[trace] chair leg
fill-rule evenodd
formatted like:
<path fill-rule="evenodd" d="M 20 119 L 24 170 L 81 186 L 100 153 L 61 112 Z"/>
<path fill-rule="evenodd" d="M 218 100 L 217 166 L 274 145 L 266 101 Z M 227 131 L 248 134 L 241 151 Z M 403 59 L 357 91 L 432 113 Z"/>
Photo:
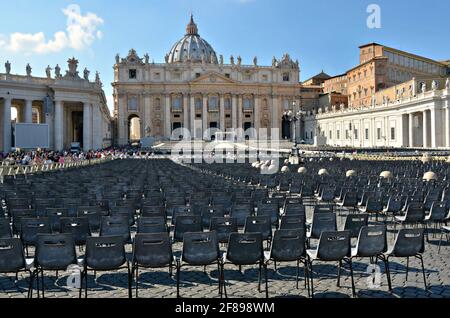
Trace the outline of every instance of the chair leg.
<path fill-rule="evenodd" d="M 129 262 L 127 261 L 128 278 L 128 295 L 130 300 L 132 297 L 132 274 Z"/>
<path fill-rule="evenodd" d="M 258 286 L 258 292 L 261 293 L 261 285 L 262 275 L 262 271 L 261 273 L 262 265 L 260 261 L 259 266 L 259 271 Z"/>
<path fill-rule="evenodd" d="M 340 281 L 341 273 L 342 261 L 339 261 L 338 273 L 337 277 L 338 275 L 337 283 L 337 287 L 340 287 Z"/>
<path fill-rule="evenodd" d="M 85 274 L 83 270 L 80 274 L 80 280 L 79 295 L 80 300 L 82 296 L 83 282 L 84 276 Z"/>
<path fill-rule="evenodd" d="M 34 273 L 30 271 L 29 284 L 28 292 L 27 297 L 28 298 L 32 298 L 33 286 L 34 277 Z"/>
<path fill-rule="evenodd" d="M 268 271 L 267 264 L 264 264 L 264 266 L 265 280 L 266 297 L 267 298 L 269 298 L 268 283 Z"/>
<path fill-rule="evenodd" d="M 224 266 L 222 263 L 221 267 L 222 283 L 223 293 L 225 297 L 226 299 L 227 297 L 226 282 L 225 277 L 225 273 Z"/>
<path fill-rule="evenodd" d="M 42 298 L 45 298 L 45 293 L 44 289 L 45 291 L 44 278 L 44 272 L 42 268 L 41 271 L 41 275 L 42 291 Z"/>
<path fill-rule="evenodd" d="M 304 265 L 305 278 L 305 288 L 307 288 L 308 294 L 308 298 L 312 297 L 311 296 L 310 286 L 309 275 L 308 264 L 306 260 L 303 265 Z"/>
<path fill-rule="evenodd" d="M 388 284 L 388 287 L 389 291 L 392 291 L 391 279 L 390 274 L 389 262 L 387 258 L 383 259 L 383 261 L 385 266 L 385 270 Z"/>
<path fill-rule="evenodd" d="M 423 276 L 424 282 L 425 290 L 428 290 L 428 285 L 427 285 L 425 269 L 424 264 L 423 257 L 420 255 L 418 255 L 417 258 L 419 258 L 421 262 Z"/>
<path fill-rule="evenodd" d="M 353 264 L 351 259 L 348 260 L 348 261 L 350 269 L 351 280 L 352 286 L 352 291 L 353 297 L 356 297 L 356 292 L 354 278 L 353 268 Z"/>
<path fill-rule="evenodd" d="M 86 267 L 85 272 L 85 297 L 87 300 L 88 294 L 88 272 Z"/>
<path fill-rule="evenodd" d="M 177 298 L 180 298 L 179 286 L 180 284 L 180 273 L 181 269 L 179 264 L 177 264 L 176 281 L 177 279 Z"/>
<path fill-rule="evenodd" d="M 311 260 L 309 263 L 309 270 L 311 282 L 311 298 L 314 298 L 314 288 L 313 275 L 314 277 L 313 270 L 313 265 Z"/>
<path fill-rule="evenodd" d="M 441 251 L 441 247 L 443 239 L 444 234 L 444 230 L 442 230 L 441 233 L 439 245 L 438 251 L 439 255 Z"/>
<path fill-rule="evenodd" d="M 409 266 L 409 257 L 407 257 L 407 261 L 406 274 L 406 281 L 408 281 Z"/>
<path fill-rule="evenodd" d="M 299 266 L 300 262 L 301 261 L 297 260 L 297 264 L 296 275 L 296 289 L 299 289 Z"/>
<path fill-rule="evenodd" d="M 136 270 L 135 268 L 136 273 L 135 280 L 135 290 L 136 298 L 138 298 L 138 294 L 139 280 L 139 268 L 137 264 L 136 265 Z M 132 273 L 134 272 L 132 269 Z"/>

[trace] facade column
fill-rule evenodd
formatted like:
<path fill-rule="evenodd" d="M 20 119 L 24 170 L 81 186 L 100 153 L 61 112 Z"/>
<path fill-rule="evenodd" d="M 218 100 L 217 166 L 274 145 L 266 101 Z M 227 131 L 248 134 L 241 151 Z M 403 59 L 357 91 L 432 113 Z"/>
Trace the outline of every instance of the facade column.
<path fill-rule="evenodd" d="M 431 108 L 430 112 L 431 118 L 430 123 L 431 121 L 431 147 L 434 149 L 438 148 L 444 145 L 441 141 L 443 133 L 441 124 L 442 122 L 442 113 L 440 108 L 436 110 L 436 105 L 435 105 Z"/>
<path fill-rule="evenodd" d="M 32 123 L 32 100 L 26 100 L 25 103 L 25 123 Z"/>
<path fill-rule="evenodd" d="M 203 100 L 202 107 L 203 105 L 202 116 L 202 139 L 206 139 L 205 134 L 208 128 L 208 98 L 207 96 L 203 96 Z"/>
<path fill-rule="evenodd" d="M 450 148 L 450 104 L 448 100 L 446 102 L 445 117 L 444 124 L 445 122 L 446 132 L 446 147 L 449 148 Z"/>
<path fill-rule="evenodd" d="M 196 116 L 195 103 L 195 98 L 191 93 L 190 102 L 190 128 L 191 138 L 194 139 L 196 138 L 196 129 L 195 122 Z"/>
<path fill-rule="evenodd" d="M 93 111 L 93 117 L 92 115 L 93 120 L 92 131 L 93 141 L 92 145 L 95 150 L 101 149 L 103 144 L 102 123 L 101 113 L 100 108 L 100 104 L 95 104 L 92 109 Z"/>
<path fill-rule="evenodd" d="M 183 111 L 184 121 L 183 128 L 187 130 L 189 130 L 189 98 L 188 94 L 183 94 Z"/>
<path fill-rule="evenodd" d="M 164 112 L 164 134 L 166 138 L 171 138 L 172 131 L 171 122 L 171 110 L 170 99 L 170 95 L 166 95 L 165 97 Z"/>
<path fill-rule="evenodd" d="M 258 96 L 256 96 L 254 102 L 255 103 L 254 108 L 254 128 L 256 131 L 256 138 L 259 137 L 260 122 L 261 122 L 260 118 L 261 112 L 261 98 Z"/>
<path fill-rule="evenodd" d="M 409 147 L 412 148 L 414 147 L 414 116 L 411 112 L 409 115 L 408 113 L 409 119 L 409 124 L 408 128 L 409 130 L 408 134 L 409 136 Z"/>
<path fill-rule="evenodd" d="M 422 112 L 423 122 L 422 126 L 423 130 L 423 148 L 429 148 L 430 146 L 428 142 L 429 141 L 428 130 L 428 111 L 426 110 Z"/>
<path fill-rule="evenodd" d="M 243 129 L 243 95 L 239 95 L 238 100 L 238 117 L 237 115 L 238 121 L 238 127 L 239 129 Z"/>
<path fill-rule="evenodd" d="M 56 151 L 60 151 L 63 150 L 64 146 L 63 141 L 63 112 L 63 102 L 61 101 L 55 101 L 55 108 L 54 129 L 54 147 Z M 86 125 L 86 117 L 84 117 L 83 120 L 83 129 L 87 129 L 85 128 L 89 125 Z M 85 141 L 85 138 L 83 134 L 83 138 Z"/>
<path fill-rule="evenodd" d="M 238 96 L 234 95 L 232 97 L 232 129 L 236 129 L 238 128 L 237 119 L 237 97 Z"/>
<path fill-rule="evenodd" d="M 118 141 L 119 146 L 127 145 L 128 141 L 128 135 L 127 126 L 128 118 L 126 118 L 126 99 L 124 95 L 120 94 L 118 97 L 118 114 L 119 112 L 118 121 L 118 131 L 117 135 Z"/>
<path fill-rule="evenodd" d="M 219 127 L 222 132 L 225 132 L 225 100 L 223 95 L 221 95 L 220 98 L 220 127 Z"/>
<path fill-rule="evenodd" d="M 12 136 L 11 117 L 11 113 L 12 99 L 10 98 L 5 98 L 4 100 L 3 119 L 4 123 L 3 124 L 3 151 L 7 153 L 11 151 L 11 140 Z"/>
<path fill-rule="evenodd" d="M 83 147 L 84 151 L 86 151 L 91 150 L 92 146 L 91 142 L 91 120 L 90 120 L 92 116 L 91 110 L 90 103 L 84 103 L 83 108 Z M 57 134 L 56 130 L 58 120 L 57 118 L 56 111 L 55 112 L 55 137 Z"/>
<path fill-rule="evenodd" d="M 279 121 L 282 119 L 279 119 L 278 104 L 278 97 L 276 97 L 274 96 L 272 100 L 272 119 L 271 128 L 276 129 L 278 129 L 278 133 L 277 135 L 273 135 L 273 137 L 271 133 L 271 139 L 276 140 L 280 140 L 281 138 L 281 133 L 279 130 Z"/>

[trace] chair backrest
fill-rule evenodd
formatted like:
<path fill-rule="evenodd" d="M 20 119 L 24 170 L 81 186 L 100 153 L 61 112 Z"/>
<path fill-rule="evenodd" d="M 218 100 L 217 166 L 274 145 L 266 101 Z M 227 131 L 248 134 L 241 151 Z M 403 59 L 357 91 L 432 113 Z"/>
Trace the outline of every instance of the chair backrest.
<path fill-rule="evenodd" d="M 278 262 L 299 260 L 300 258 L 305 256 L 306 249 L 305 248 L 305 240 L 306 234 L 305 229 L 299 228 L 301 229 L 281 230 L 276 230 L 273 238 L 270 256 L 271 259 Z"/>
<path fill-rule="evenodd" d="M 232 207 L 231 213 L 231 217 L 236 218 L 238 223 L 238 227 L 243 227 L 245 224 L 247 217 L 251 216 L 252 214 L 252 210 L 251 206 L 246 204 L 247 205 L 236 205 Z"/>
<path fill-rule="evenodd" d="M 89 237 L 91 234 L 88 218 L 86 217 L 74 217 L 70 218 L 61 218 L 61 233 L 71 233 L 73 236 L 76 245 L 85 245 L 87 237 Z"/>
<path fill-rule="evenodd" d="M 216 232 L 214 231 L 212 232 L 193 232 L 185 233 L 183 239 L 183 244 L 182 261 L 187 263 L 191 265 L 208 265 L 217 262 L 220 256 L 219 245 Z"/>
<path fill-rule="evenodd" d="M 137 233 L 142 234 L 166 233 L 167 233 L 167 227 L 165 218 L 162 216 L 159 217 L 142 217 L 138 219 L 137 226 Z"/>
<path fill-rule="evenodd" d="M 306 209 L 304 205 L 302 204 L 295 205 L 291 204 L 286 204 L 283 210 L 284 215 L 292 215 L 305 214 L 306 216 Z"/>
<path fill-rule="evenodd" d="M 22 243 L 20 239 L 16 238 L 0 238 L 0 273 L 7 273 L 16 272 L 20 270 L 25 268 L 25 260 Z"/>
<path fill-rule="evenodd" d="M 226 256 L 227 260 L 236 265 L 252 265 L 258 263 L 262 261 L 264 256 L 263 249 L 263 241 L 261 233 L 247 233 L 243 234 L 239 233 L 232 233 L 229 240 L 227 252 Z"/>
<path fill-rule="evenodd" d="M 22 218 L 21 220 L 20 233 L 20 237 L 22 241 L 25 245 L 35 245 L 37 241 L 38 234 L 51 234 L 51 226 L 50 222 L 48 218 Z"/>
<path fill-rule="evenodd" d="M 430 219 L 434 221 L 444 221 L 447 217 L 449 215 L 449 211 L 446 206 L 446 202 L 434 202 L 431 207 L 430 214 Z"/>
<path fill-rule="evenodd" d="M 406 212 L 406 218 L 404 222 L 407 223 L 412 223 L 421 222 L 424 220 L 425 216 L 425 210 L 423 204 L 424 203 L 414 202 L 413 202 L 408 205 Z"/>
<path fill-rule="evenodd" d="M 70 264 L 77 264 L 75 248 L 75 243 L 72 234 L 39 234 L 37 238 L 36 251 L 36 264 L 46 270 L 66 270 Z"/>
<path fill-rule="evenodd" d="M 400 212 L 402 209 L 404 205 L 404 201 L 403 201 L 402 197 L 396 196 L 391 196 L 388 202 L 387 207 L 387 212 L 396 213 Z"/>
<path fill-rule="evenodd" d="M 228 243 L 229 239 L 231 233 L 237 233 L 238 231 L 237 219 L 233 218 L 225 217 L 218 217 L 220 218 L 213 217 L 211 220 L 210 231 L 215 231 L 217 234 L 217 236 L 219 243 Z"/>
<path fill-rule="evenodd" d="M 103 212 L 100 207 L 96 206 L 91 206 L 93 207 L 79 207 L 77 212 L 77 216 L 80 217 L 86 217 L 88 220 L 89 225 L 91 233 L 92 232 L 99 232 L 101 225 L 102 216 L 107 216 L 108 213 Z"/>
<path fill-rule="evenodd" d="M 319 213 L 329 213 L 333 212 L 334 208 L 333 206 L 328 204 L 324 205 L 319 205 L 321 204 L 314 206 L 314 214 Z"/>
<path fill-rule="evenodd" d="M 130 229 L 128 221 L 126 216 L 120 215 L 115 215 L 117 216 L 102 217 L 102 222 L 100 232 L 100 236 L 120 236 L 123 238 L 123 242 L 126 243 L 131 241 Z"/>
<path fill-rule="evenodd" d="M 12 233 L 10 225 L 9 219 L 2 217 L 0 219 L 0 239 L 5 239 L 10 238 L 12 237 Z"/>
<path fill-rule="evenodd" d="M 173 262 L 173 258 L 172 247 L 169 235 L 167 232 L 162 232 L 160 233 L 155 233 L 149 234 L 137 233 L 134 239 L 133 259 L 138 265 L 146 267 L 154 268 L 166 266 Z"/>
<path fill-rule="evenodd" d="M 357 249 L 357 255 L 360 257 L 373 257 L 381 254 L 387 252 L 387 228 L 384 224 L 380 226 L 366 226 L 362 227 L 358 238 Z"/>
<path fill-rule="evenodd" d="M 344 228 L 344 231 L 350 231 L 352 239 L 353 238 L 355 238 L 359 236 L 361 228 L 368 225 L 368 218 L 369 218 L 368 214 L 355 214 L 347 216 Z"/>
<path fill-rule="evenodd" d="M 125 246 L 124 247 L 123 236 L 117 236 L 88 237 L 86 243 L 86 250 L 85 265 L 92 269 L 104 271 L 117 269 L 123 265 L 126 261 Z"/>
<path fill-rule="evenodd" d="M 317 255 L 320 260 L 329 261 L 338 261 L 342 259 L 351 255 L 350 232 L 348 231 L 342 231 L 340 232 L 334 231 L 332 232 L 323 232 L 320 238 L 318 246 L 318 251 Z"/>
<path fill-rule="evenodd" d="M 272 224 L 277 224 L 279 219 L 279 209 L 278 204 L 265 205 L 261 204 L 258 207 L 256 215 L 259 216 L 266 216 L 270 218 Z"/>
<path fill-rule="evenodd" d="M 311 233 L 310 237 L 318 239 L 321 236 L 322 232 L 333 232 L 337 230 L 337 225 L 336 214 L 332 213 L 314 213 L 311 228 Z"/>
<path fill-rule="evenodd" d="M 245 233 L 261 233 L 264 241 L 272 237 L 272 230 L 271 221 L 270 217 L 266 216 L 258 216 L 256 217 L 247 217 L 245 225 Z"/>
<path fill-rule="evenodd" d="M 306 217 L 303 213 L 299 215 L 286 215 L 281 218 L 280 226 L 280 230 L 301 229 L 305 229 Z"/>
<path fill-rule="evenodd" d="M 46 217 L 48 217 L 50 221 L 51 227 L 53 232 L 60 232 L 60 218 L 63 217 L 68 217 L 69 213 L 67 209 L 65 208 L 50 208 L 46 209 Z"/>
<path fill-rule="evenodd" d="M 211 221 L 212 218 L 223 217 L 225 216 L 225 211 L 224 211 L 223 207 L 218 208 L 214 207 L 203 207 L 202 210 L 201 214 L 202 222 L 202 226 L 205 228 L 209 228 Z"/>
<path fill-rule="evenodd" d="M 178 242 L 182 242 L 184 234 L 190 232 L 201 232 L 202 230 L 202 225 L 201 216 L 189 215 L 191 216 L 178 216 L 176 220 L 174 232 L 174 240 Z"/>
<path fill-rule="evenodd" d="M 401 229 L 398 234 L 395 241 L 393 251 L 393 255 L 400 257 L 410 257 L 419 254 L 423 253 L 425 248 L 424 231 L 423 229 Z"/>

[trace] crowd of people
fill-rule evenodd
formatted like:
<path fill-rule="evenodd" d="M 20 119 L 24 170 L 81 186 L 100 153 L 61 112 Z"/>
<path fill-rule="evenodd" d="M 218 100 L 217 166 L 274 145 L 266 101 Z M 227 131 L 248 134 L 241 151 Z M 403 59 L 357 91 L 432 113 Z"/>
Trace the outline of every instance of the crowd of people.
<path fill-rule="evenodd" d="M 81 161 L 105 158 L 117 158 L 121 159 L 128 158 L 143 158 L 153 155 L 150 153 L 144 153 L 136 149 L 122 148 L 107 148 L 109 149 L 97 150 L 93 150 L 85 152 L 82 151 L 73 153 L 66 151 L 52 151 L 44 150 L 11 152 L 7 154 L 3 153 L 0 153 L 0 161 L 2 166 L 20 165 L 24 166 L 37 165 L 46 165 L 56 163 L 60 163 L 77 162 Z"/>

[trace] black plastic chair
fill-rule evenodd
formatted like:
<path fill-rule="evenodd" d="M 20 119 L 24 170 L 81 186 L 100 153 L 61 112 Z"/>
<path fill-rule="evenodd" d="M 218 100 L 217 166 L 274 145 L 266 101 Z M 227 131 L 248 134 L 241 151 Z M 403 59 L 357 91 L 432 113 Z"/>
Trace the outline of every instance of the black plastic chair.
<path fill-rule="evenodd" d="M 223 207 L 218 208 L 216 207 L 202 207 L 201 211 L 202 225 L 204 229 L 209 229 L 209 228 L 211 224 L 211 219 L 214 218 L 218 218 L 225 217 L 225 212 L 223 208 Z"/>
<path fill-rule="evenodd" d="M 394 221 L 395 221 L 394 226 L 394 231 L 396 231 L 397 224 L 404 225 L 408 225 L 406 224 L 412 225 L 423 224 L 425 221 L 425 211 L 422 203 L 416 202 L 412 202 L 407 207 L 405 215 L 401 216 L 395 216 Z"/>
<path fill-rule="evenodd" d="M 290 215 L 282 216 L 279 229 L 281 230 L 300 229 L 305 229 L 306 227 L 305 222 L 306 224 L 306 216 L 302 214 L 300 215 Z"/>
<path fill-rule="evenodd" d="M 9 219 L 5 218 L 0 218 L 0 239 L 5 239 L 12 238 L 12 232 L 10 224 Z"/>
<path fill-rule="evenodd" d="M 23 252 L 23 248 L 21 240 L 17 238 L 0 238 L 0 273 L 4 274 L 13 273 L 16 275 L 16 282 L 18 279 L 18 272 L 27 272 L 29 275 L 29 279 L 28 298 L 32 297 L 34 274 L 31 269 L 34 265 L 33 258 L 28 262 Z"/>
<path fill-rule="evenodd" d="M 441 229 L 441 235 L 439 244 L 439 248 L 438 253 L 440 254 L 442 244 L 444 236 L 445 234 L 448 242 L 450 241 L 449 235 L 450 231 L 450 227 L 448 226 L 443 226 Z"/>
<path fill-rule="evenodd" d="M 106 236 L 122 236 L 124 244 L 131 243 L 131 238 L 130 229 L 127 217 L 122 215 L 115 215 L 117 216 L 102 217 L 102 221 L 101 225 L 100 234 L 101 237 Z"/>
<path fill-rule="evenodd" d="M 52 233 L 60 233 L 60 225 L 61 225 L 60 221 L 61 217 L 69 217 L 69 214 L 67 209 L 63 208 L 49 208 L 45 210 L 47 211 L 45 216 L 49 218 Z"/>
<path fill-rule="evenodd" d="M 355 248 L 352 248 L 352 258 L 370 258 L 372 264 L 374 260 L 378 261 L 379 260 L 384 263 L 389 289 L 391 291 L 390 282 L 390 274 L 388 260 L 385 255 L 388 249 L 387 238 L 387 228 L 384 224 L 380 226 L 363 226 L 360 231 L 358 238 L 358 242 Z"/>
<path fill-rule="evenodd" d="M 42 297 L 45 298 L 44 289 L 45 291 L 44 278 L 44 271 L 66 271 L 70 265 L 78 265 L 75 248 L 75 243 L 72 234 L 39 234 L 37 238 L 36 248 L 35 265 L 36 266 L 35 273 L 38 280 L 41 272 L 42 293 Z M 38 298 L 39 296 L 39 283 L 38 285 Z"/>
<path fill-rule="evenodd" d="M 158 217 L 142 217 L 138 219 L 137 224 L 137 233 L 142 234 L 151 234 L 164 233 L 168 233 L 168 231 L 166 222 L 165 217 L 162 216 Z"/>
<path fill-rule="evenodd" d="M 78 209 L 77 216 L 80 217 L 86 217 L 88 220 L 89 225 L 90 229 L 90 232 L 98 232 L 100 231 L 102 216 L 108 216 L 109 212 L 106 212 L 102 211 L 101 207 L 97 206 L 93 206 L 91 207 L 79 207 Z"/>
<path fill-rule="evenodd" d="M 351 238 L 357 238 L 360 234 L 361 228 L 368 225 L 368 221 L 369 215 L 367 214 L 354 214 L 356 215 L 351 215 L 347 216 L 344 227 L 344 231 L 350 231 Z"/>
<path fill-rule="evenodd" d="M 446 221 L 448 219 L 449 213 L 445 202 L 434 202 L 431 207 L 429 215 L 425 217 L 424 221 L 426 228 L 427 241 L 429 241 L 429 230 L 428 225 L 434 226 L 434 230 L 437 231 L 438 227 L 438 226 L 442 226 Z M 432 234 L 435 235 L 436 231 Z"/>
<path fill-rule="evenodd" d="M 425 246 L 424 229 L 401 229 L 397 235 L 396 240 L 394 246 L 384 255 L 389 263 L 389 259 L 393 257 L 400 258 L 407 258 L 406 276 L 406 280 L 408 280 L 409 264 L 409 258 L 414 257 L 421 261 L 424 283 L 426 291 L 428 288 L 426 278 L 425 269 L 423 259 L 423 254 L 425 250 Z M 390 290 L 392 290 L 390 280 L 390 275 L 388 275 L 389 280 Z"/>
<path fill-rule="evenodd" d="M 212 218 L 211 220 L 210 231 L 215 231 L 217 234 L 218 242 L 222 244 L 226 244 L 229 242 L 229 238 L 232 233 L 237 233 L 238 231 L 237 219 L 233 218 L 226 217 L 222 217 L 220 218 Z"/>
<path fill-rule="evenodd" d="M 359 210 L 361 213 L 374 214 L 375 214 L 376 218 L 377 222 L 379 218 L 379 214 L 383 212 L 384 208 L 382 201 L 380 198 L 372 197 L 368 197 L 367 201 L 365 206 L 360 208 Z"/>
<path fill-rule="evenodd" d="M 26 254 L 28 255 L 28 246 L 36 246 L 38 237 L 38 234 L 51 234 L 51 227 L 50 222 L 48 218 L 22 218 L 21 220 L 20 233 L 20 237 L 24 246 L 26 250 Z"/>
<path fill-rule="evenodd" d="M 270 253 L 267 253 L 266 258 L 266 264 L 271 261 L 273 261 L 276 269 L 276 264 L 286 262 L 297 262 L 296 283 L 296 288 L 299 289 L 299 266 L 301 262 L 304 266 L 305 287 L 308 289 L 308 296 L 310 295 L 308 267 L 306 251 L 306 234 L 304 229 L 294 229 L 290 230 L 279 230 L 275 231 Z"/>
<path fill-rule="evenodd" d="M 221 263 L 221 269 L 224 294 L 227 298 L 225 275 L 225 264 L 231 264 L 239 266 L 255 265 L 259 265 L 259 272 L 258 289 L 261 293 L 261 282 L 262 268 L 264 268 L 265 278 L 266 298 L 268 298 L 268 290 L 267 267 L 264 259 L 263 242 L 261 233 L 248 233 L 244 234 L 236 233 L 232 233 L 229 240 L 227 252 L 223 255 Z"/>
<path fill-rule="evenodd" d="M 325 262 L 339 262 L 337 287 L 340 287 L 340 283 L 341 269 L 344 261 L 349 265 L 352 284 L 352 288 L 353 298 L 356 295 L 353 272 L 353 268 L 351 256 L 350 231 L 345 231 L 339 232 L 333 231 L 335 232 L 322 232 L 317 249 L 313 250 L 309 249 L 307 251 L 309 265 L 311 284 L 311 296 L 314 297 L 313 270 L 313 263 L 318 261 Z"/>
<path fill-rule="evenodd" d="M 180 276 L 182 267 L 189 266 L 201 266 L 205 268 L 210 265 L 217 265 L 218 272 L 219 294 L 222 297 L 222 287 L 220 262 L 220 258 L 219 241 L 218 243 L 216 232 L 204 232 L 192 233 L 194 232 L 185 233 L 183 237 L 183 249 L 181 257 L 177 261 L 177 298 L 180 298 Z"/>
<path fill-rule="evenodd" d="M 179 216 L 176 218 L 176 222 L 174 232 L 174 241 L 177 242 L 183 242 L 183 238 L 185 233 L 192 232 L 202 232 L 202 227 L 201 216 L 196 216 L 190 215 L 188 216 Z"/>
<path fill-rule="evenodd" d="M 69 218 L 60 218 L 61 224 L 61 233 L 67 233 L 72 234 L 76 245 L 81 246 L 85 245 L 87 237 L 91 236 L 91 233 L 88 218 L 86 217 L 73 217 Z"/>
<path fill-rule="evenodd" d="M 135 285 L 136 297 L 138 297 L 139 275 L 139 268 L 153 269 L 169 267 L 169 275 L 172 276 L 172 270 L 177 261 L 173 258 L 172 246 L 169 235 L 166 231 L 164 232 L 147 234 L 139 233 L 134 237 L 133 254 L 131 268 L 132 281 L 135 276 Z"/>
<path fill-rule="evenodd" d="M 124 240 L 122 235 L 116 236 L 88 237 L 86 241 L 86 253 L 83 266 L 83 270 L 81 274 L 81 281 L 85 280 L 85 298 L 88 298 L 88 271 L 92 270 L 96 272 L 118 270 L 126 268 L 128 271 L 128 286 L 129 298 L 132 298 L 131 283 L 132 276 L 129 262 L 126 257 Z M 82 293 L 82 282 L 79 291 L 79 296 L 81 299 Z"/>
<path fill-rule="evenodd" d="M 263 241 L 267 241 L 268 246 L 269 245 L 272 239 L 272 229 L 271 220 L 269 216 L 257 216 L 255 217 L 248 217 L 245 224 L 245 228 L 244 232 L 247 233 L 261 233 Z"/>
<path fill-rule="evenodd" d="M 307 242 L 310 247 L 310 239 L 319 239 L 323 232 L 333 232 L 337 231 L 337 223 L 336 214 L 332 212 L 319 213 L 315 212 L 313 215 L 313 218 L 310 229 L 307 232 Z"/>
<path fill-rule="evenodd" d="M 236 205 L 232 207 L 232 208 L 230 216 L 237 219 L 238 226 L 240 227 L 244 227 L 247 217 L 252 216 L 253 213 L 250 205 Z"/>

